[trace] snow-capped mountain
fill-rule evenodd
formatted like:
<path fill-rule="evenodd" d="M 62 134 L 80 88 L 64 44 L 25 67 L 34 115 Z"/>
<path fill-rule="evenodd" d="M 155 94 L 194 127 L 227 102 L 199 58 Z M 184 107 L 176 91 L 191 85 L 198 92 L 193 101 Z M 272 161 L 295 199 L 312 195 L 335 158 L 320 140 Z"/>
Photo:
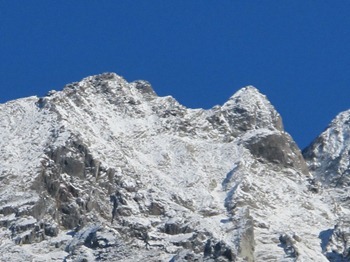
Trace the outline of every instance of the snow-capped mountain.
<path fill-rule="evenodd" d="M 61 91 L 51 91 L 45 98 L 31 97 L 8 102 L 0 106 L 0 261 L 318 261 L 349 261 L 349 240 L 347 185 L 348 155 L 349 147 L 347 113 L 340 115 L 324 133 L 305 152 L 305 160 L 291 136 L 284 131 L 281 117 L 263 94 L 251 86 L 242 88 L 223 105 L 207 110 L 186 108 L 171 97 L 158 97 L 148 82 L 140 81 L 129 83 L 116 74 L 108 73 L 86 78 L 79 82 L 68 85 Z"/>
<path fill-rule="evenodd" d="M 315 175 L 315 181 L 321 186 L 323 191 L 332 198 L 334 212 L 337 218 L 332 228 L 325 232 L 327 238 L 324 243 L 324 250 L 328 258 L 332 261 L 350 261 L 350 183 L 350 161 L 349 157 L 350 151 L 350 111 L 346 111 L 339 114 L 331 123 L 328 127 L 309 147 L 304 150 L 304 156 L 308 163 L 310 170 Z"/>

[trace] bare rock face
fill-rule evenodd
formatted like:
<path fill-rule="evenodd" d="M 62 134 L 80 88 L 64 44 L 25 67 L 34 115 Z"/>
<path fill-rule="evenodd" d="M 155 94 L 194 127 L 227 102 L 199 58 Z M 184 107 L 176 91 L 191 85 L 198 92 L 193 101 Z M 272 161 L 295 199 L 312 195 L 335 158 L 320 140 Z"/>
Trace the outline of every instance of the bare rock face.
<path fill-rule="evenodd" d="M 86 78 L 79 82 L 67 85 L 61 92 L 52 91 L 44 98 L 31 97 L 6 103 L 0 106 L 0 260 L 9 261 L 241 261 L 326 261 L 330 256 L 320 244 L 320 236 L 338 222 L 333 203 L 315 177 L 311 176 L 299 149 L 291 137 L 284 131 L 281 118 L 265 96 L 252 86 L 241 89 L 222 106 L 216 106 L 209 110 L 185 108 L 172 97 L 158 97 L 147 81 L 127 82 L 116 74 L 109 73 Z M 341 241 L 334 239 L 323 246 Z"/>
<path fill-rule="evenodd" d="M 298 147 L 291 137 L 287 133 L 283 132 L 262 132 L 264 133 L 253 134 L 253 136 L 249 136 L 243 143 L 249 150 L 254 156 L 257 159 L 265 163 L 271 163 L 276 166 L 293 168 L 300 170 L 307 176 L 309 172 L 304 159 Z"/>

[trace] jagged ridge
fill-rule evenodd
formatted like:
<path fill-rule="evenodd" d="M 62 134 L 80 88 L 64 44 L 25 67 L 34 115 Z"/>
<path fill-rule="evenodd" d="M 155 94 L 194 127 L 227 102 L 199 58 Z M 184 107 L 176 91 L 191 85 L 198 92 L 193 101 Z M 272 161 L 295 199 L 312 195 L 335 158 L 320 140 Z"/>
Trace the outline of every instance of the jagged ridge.
<path fill-rule="evenodd" d="M 207 110 L 186 108 L 171 97 L 158 97 L 148 82 L 140 81 L 129 83 L 112 72 L 86 78 L 79 82 L 68 85 L 60 92 L 53 91 L 43 98 L 32 97 L 3 104 L 0 112 L 1 155 L 0 178 L 3 182 L 0 186 L 1 258 L 8 261 L 49 259 L 59 261 L 103 260 L 114 261 L 177 261 L 190 260 L 225 261 L 326 261 L 320 235 L 333 225 L 336 217 L 321 191 L 317 190 L 300 151 L 294 141 L 283 129 L 281 117 L 265 97 L 254 87 L 242 88 L 223 105 Z M 16 258 L 10 255 L 16 251 Z"/>

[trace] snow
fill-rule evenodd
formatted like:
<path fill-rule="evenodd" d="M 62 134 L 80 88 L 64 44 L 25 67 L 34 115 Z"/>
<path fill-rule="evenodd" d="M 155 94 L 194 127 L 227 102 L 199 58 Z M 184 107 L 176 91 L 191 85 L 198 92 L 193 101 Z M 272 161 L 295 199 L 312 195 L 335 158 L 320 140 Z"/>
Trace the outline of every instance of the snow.
<path fill-rule="evenodd" d="M 265 163 L 255 158 L 242 142 L 246 142 L 273 134 L 287 136 L 283 129 L 280 117 L 268 100 L 255 87 L 247 87 L 240 90 L 222 106 L 217 106 L 209 110 L 185 108 L 172 97 L 160 97 L 142 93 L 135 85 L 114 74 L 89 77 L 65 87 L 63 91 L 50 93 L 48 97 L 43 98 L 42 106 L 38 106 L 39 97 L 31 97 L 0 105 L 0 180 L 0 213 L 6 207 L 13 207 L 14 212 L 0 217 L 0 222 L 6 220 L 23 226 L 33 224 L 40 220 L 51 221 L 50 212 L 58 216 L 59 201 L 45 191 L 43 180 L 46 170 L 62 169 L 58 160 L 51 158 L 50 153 L 59 152 L 58 159 L 74 159 L 83 166 L 83 175 L 60 171 L 55 178 L 60 192 L 64 192 L 74 205 L 82 204 L 90 207 L 81 212 L 89 223 L 72 237 L 62 227 L 58 235 L 30 245 L 16 246 L 7 234 L 1 234 L 0 260 L 9 260 L 8 252 L 16 252 L 17 259 L 37 261 L 86 259 L 93 262 L 97 253 L 84 244 L 85 238 L 102 228 L 108 241 L 125 237 L 120 253 L 125 261 L 136 261 L 146 256 L 150 262 L 161 258 L 170 259 L 196 238 L 203 247 L 208 239 L 218 242 L 222 241 L 242 259 L 246 255 L 240 252 L 254 246 L 252 257 L 247 253 L 248 260 L 265 261 L 296 261 L 294 257 L 288 257 L 279 239 L 282 234 L 299 236 L 301 240 L 294 243 L 300 261 L 328 261 L 322 253 L 320 232 L 333 227 L 337 218 L 332 209 L 327 190 L 317 195 L 308 190 L 308 178 L 304 177 L 301 170 Z M 187 224 L 192 232 L 170 235 L 163 232 L 165 222 L 175 222 Z M 111 223 L 112 204 L 109 197 L 117 192 L 123 195 L 125 203 L 119 203 L 117 212 L 124 212 Z M 326 137 L 332 144 L 328 150 L 334 157 L 344 150 L 335 144 L 343 141 L 332 132 Z M 28 208 L 28 212 L 38 212 L 37 217 L 27 218 L 13 216 L 22 207 Z M 144 231 L 153 239 L 149 241 L 151 251 L 147 250 L 145 242 L 137 235 Z M 94 164 L 88 167 L 84 160 L 90 154 Z M 44 198 L 44 209 L 34 208 Z M 86 147 L 80 151 L 74 147 L 74 143 Z M 167 252 L 151 244 L 164 246 Z M 73 252 L 68 253 L 66 247 L 72 247 Z M 106 233 L 108 228 L 117 233 Z M 349 166 L 344 159 L 342 165 Z M 73 197 L 75 191 L 80 197 Z M 255 244 L 248 240 L 253 237 Z M 249 235 L 252 227 L 253 236 Z"/>

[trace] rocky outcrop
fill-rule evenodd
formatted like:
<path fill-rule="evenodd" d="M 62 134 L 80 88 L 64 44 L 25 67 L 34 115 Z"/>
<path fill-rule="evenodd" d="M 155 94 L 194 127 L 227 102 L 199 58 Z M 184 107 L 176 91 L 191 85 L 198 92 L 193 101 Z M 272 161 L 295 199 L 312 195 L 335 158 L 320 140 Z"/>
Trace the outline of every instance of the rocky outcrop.
<path fill-rule="evenodd" d="M 319 232 L 326 229 L 336 221 L 326 199 L 322 185 L 310 175 L 300 151 L 294 141 L 283 129 L 282 119 L 264 95 L 252 86 L 241 89 L 223 105 L 207 110 L 186 108 L 171 97 L 158 97 L 148 82 L 140 81 L 129 83 L 116 74 L 109 73 L 86 78 L 79 82 L 67 85 L 61 92 L 52 91 L 44 98 L 33 97 L 0 105 L 0 161 L 5 164 L 0 166 L 0 260 L 12 261 L 48 260 L 59 261 L 294 261 L 326 261 L 326 254 L 320 245 Z M 11 260 L 11 253 L 17 255 Z"/>
<path fill-rule="evenodd" d="M 349 184 L 350 171 L 349 156 L 350 144 L 349 140 L 350 134 L 350 111 L 346 111 L 341 113 L 335 118 L 324 132 L 308 147 L 303 152 L 303 154 L 308 163 L 310 169 L 317 177 L 321 181 L 327 186 L 338 187 L 347 187 Z"/>
<path fill-rule="evenodd" d="M 302 152 L 314 177 L 314 184 L 317 184 L 318 192 L 320 188 L 331 200 L 331 204 L 333 211 L 338 217 L 334 222 L 333 226 L 320 232 L 320 237 L 324 254 L 326 255 L 329 261 L 349 261 L 350 257 L 349 252 L 350 220 L 348 214 L 350 206 L 349 192 L 350 178 L 349 149 L 350 151 L 350 111 L 346 111 L 341 113 L 334 119 L 323 133 L 313 141 L 313 143 Z"/>
<path fill-rule="evenodd" d="M 260 133 L 256 132 L 248 135 L 247 138 L 244 137 L 242 142 L 245 146 L 255 158 L 264 163 L 272 163 L 276 167 L 293 168 L 297 170 L 301 170 L 303 174 L 307 176 L 309 175 L 309 171 L 300 150 L 296 144 L 293 140 L 287 133 L 283 132 L 264 132 Z"/>
<path fill-rule="evenodd" d="M 350 225 L 348 217 L 342 217 L 336 225 L 331 229 L 325 230 L 320 233 L 320 237 L 322 241 L 322 247 L 324 253 L 330 261 L 349 261 L 350 257 Z"/>

